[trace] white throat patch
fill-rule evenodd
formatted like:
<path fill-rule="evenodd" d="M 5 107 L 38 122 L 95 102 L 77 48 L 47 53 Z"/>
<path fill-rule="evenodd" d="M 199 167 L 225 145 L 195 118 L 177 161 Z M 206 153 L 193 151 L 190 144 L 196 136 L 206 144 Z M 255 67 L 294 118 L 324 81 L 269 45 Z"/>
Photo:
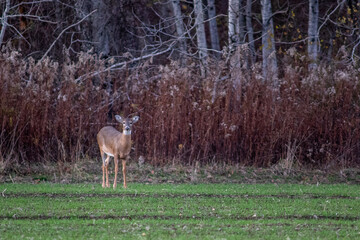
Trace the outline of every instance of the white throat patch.
<path fill-rule="evenodd" d="M 131 135 L 131 130 L 126 131 L 125 129 L 123 132 L 124 135 Z"/>

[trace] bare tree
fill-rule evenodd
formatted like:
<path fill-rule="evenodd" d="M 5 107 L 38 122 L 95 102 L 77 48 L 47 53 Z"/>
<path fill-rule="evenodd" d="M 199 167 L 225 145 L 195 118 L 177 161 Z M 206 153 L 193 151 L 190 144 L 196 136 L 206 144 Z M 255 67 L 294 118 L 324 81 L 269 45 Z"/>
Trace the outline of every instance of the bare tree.
<path fill-rule="evenodd" d="M 208 0 L 208 13 L 209 25 L 211 44 L 211 49 L 212 49 L 219 52 L 220 51 L 220 47 L 218 30 L 217 26 L 216 15 L 215 0 Z M 215 54 L 216 56 L 219 54 Z"/>
<path fill-rule="evenodd" d="M 197 46 L 199 54 L 199 56 L 201 64 L 201 73 L 202 77 L 205 77 L 206 73 L 207 59 L 208 56 L 206 39 L 204 23 L 204 14 L 203 9 L 202 0 L 194 0 L 195 23 L 197 39 Z"/>
<path fill-rule="evenodd" d="M 261 0 L 262 26 L 263 30 L 262 35 L 262 57 L 263 59 L 262 64 L 263 76 L 265 81 L 268 81 L 270 77 L 272 77 L 274 86 L 278 85 L 277 80 L 277 71 L 278 73 L 276 54 L 274 35 L 274 30 L 272 14 L 271 1 L 269 0 Z"/>
<path fill-rule="evenodd" d="M 1 21 L 1 26 L 2 24 L 0 35 L 0 47 L 1 47 L 4 37 L 6 29 L 8 25 L 8 12 L 10 9 L 10 0 L 6 0 L 6 4 L 5 9 L 2 16 Z"/>
<path fill-rule="evenodd" d="M 95 48 L 95 51 L 100 54 L 100 53 L 106 56 L 110 55 L 111 41 L 111 37 L 115 37 L 110 35 L 110 31 L 115 32 L 114 29 L 108 29 L 114 26 L 114 24 L 110 24 L 111 16 L 112 15 L 108 5 L 102 0 L 89 1 L 86 5 L 84 1 L 85 10 L 84 13 L 90 12 L 94 9 L 97 9 L 97 12 L 89 20 L 89 26 L 86 30 L 91 32 L 87 33 L 90 35 L 88 40 L 90 40 L 94 43 L 92 44 Z M 84 16 L 79 16 L 80 19 Z"/>
<path fill-rule="evenodd" d="M 44 54 L 40 60 L 40 61 L 44 60 L 47 56 L 48 54 L 54 46 L 55 44 L 67 30 L 78 25 L 91 15 L 97 11 L 98 10 L 93 10 L 93 11 L 84 17 L 79 21 L 63 29 L 61 32 L 53 42 Z"/>
<path fill-rule="evenodd" d="M 239 43 L 241 44 L 245 43 L 246 28 L 246 24 L 244 14 L 245 16 L 244 11 L 245 9 L 243 5 L 243 0 L 238 0 L 239 4 L 239 10 L 237 14 L 238 16 L 237 32 L 239 35 Z"/>
<path fill-rule="evenodd" d="M 309 0 L 309 15 L 308 36 L 308 54 L 310 62 L 309 69 L 315 69 L 317 66 L 318 49 L 319 45 L 318 27 L 319 11 L 319 1 L 317 0 Z"/>
<path fill-rule="evenodd" d="M 234 44 L 235 45 L 241 44 L 245 43 L 246 27 L 245 19 L 244 14 L 243 0 L 229 0 L 228 7 L 228 33 L 230 48 L 232 48 Z"/>
<path fill-rule="evenodd" d="M 184 65 L 186 59 L 185 59 L 187 48 L 187 46 L 185 38 L 185 32 L 184 28 L 182 15 L 181 11 L 180 2 L 179 0 L 171 0 L 172 7 L 173 9 L 173 13 L 175 18 L 176 30 L 178 38 L 179 43 L 180 59 L 182 65 Z"/>
<path fill-rule="evenodd" d="M 240 23 L 239 18 L 239 0 L 229 0 L 228 9 L 228 36 L 230 49 L 233 49 L 234 45 L 240 44 L 239 43 L 239 32 L 240 26 L 239 28 Z"/>
<path fill-rule="evenodd" d="M 57 22 L 50 20 L 48 16 L 42 16 L 39 10 L 44 3 L 54 2 L 51 0 L 44 0 L 24 1 L 20 1 L 20 3 L 14 4 L 12 6 L 10 0 L 6 0 L 5 4 L 5 8 L 1 18 L 0 44 L 1 45 L 3 43 L 7 29 L 11 30 L 10 31 L 12 36 L 16 36 L 22 40 L 26 40 L 22 33 L 25 29 L 25 19 L 29 19 L 35 22 L 40 22 L 48 24 L 53 24 L 54 26 Z M 19 27 L 12 23 L 10 23 L 10 19 L 14 19 L 15 18 L 20 18 L 20 22 Z M 31 6 L 29 11 L 25 12 L 23 7 L 24 5 Z"/>
<path fill-rule="evenodd" d="M 246 25 L 248 38 L 249 46 L 250 60 L 252 65 L 254 64 L 256 60 L 255 49 L 254 36 L 254 32 L 252 24 L 252 0 L 247 0 L 246 5 Z"/>

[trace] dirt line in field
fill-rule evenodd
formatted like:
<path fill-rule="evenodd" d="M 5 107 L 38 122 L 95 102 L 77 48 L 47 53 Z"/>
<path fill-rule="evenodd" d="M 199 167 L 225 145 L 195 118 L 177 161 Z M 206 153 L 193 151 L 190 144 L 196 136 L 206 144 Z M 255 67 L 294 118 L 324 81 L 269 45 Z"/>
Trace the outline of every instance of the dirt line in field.
<path fill-rule="evenodd" d="M 134 193 L 8 193 L 1 196 L 4 197 L 18 198 L 21 197 L 46 197 L 55 198 L 85 198 L 89 197 L 110 198 L 122 198 L 126 197 L 133 198 L 240 198 L 244 199 L 251 198 L 249 199 L 264 198 L 278 198 L 301 199 L 360 199 L 360 197 L 347 196 L 341 195 L 327 195 L 305 194 L 294 195 L 284 194 L 256 195 L 240 194 L 176 194 L 150 194 L 142 193 L 138 194 Z"/>
<path fill-rule="evenodd" d="M 341 220 L 356 221 L 360 220 L 360 217 L 356 216 L 336 216 L 332 215 L 328 216 L 320 215 L 321 216 L 311 215 L 297 215 L 275 216 L 256 216 L 258 217 L 250 216 L 215 216 L 217 215 L 195 216 L 197 215 L 190 216 L 170 215 L 172 216 L 156 215 L 103 215 L 99 216 L 91 215 L 87 215 L 59 216 L 40 215 L 32 216 L 19 216 L 15 215 L 11 216 L 0 216 L 0 220 L 46 220 L 50 219 L 59 220 L 78 219 L 89 220 L 105 220 L 109 219 L 122 220 L 142 220 L 146 219 L 163 220 L 189 220 L 193 219 L 198 220 L 213 218 L 227 220 L 279 220 L 284 219 L 295 220 L 308 220 L 312 219 L 319 220 Z"/>

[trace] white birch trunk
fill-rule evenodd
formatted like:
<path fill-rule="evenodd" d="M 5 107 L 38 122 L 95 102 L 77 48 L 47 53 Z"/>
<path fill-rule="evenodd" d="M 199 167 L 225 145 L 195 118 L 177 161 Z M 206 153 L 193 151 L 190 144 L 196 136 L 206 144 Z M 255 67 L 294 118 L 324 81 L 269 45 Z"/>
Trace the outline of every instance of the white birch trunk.
<path fill-rule="evenodd" d="M 274 31 L 272 15 L 271 4 L 271 0 L 261 0 L 262 24 L 263 24 L 262 41 L 262 51 L 263 63 L 262 67 L 264 80 L 266 81 L 273 77 L 273 83 L 275 87 L 277 84 L 277 66 L 276 53 L 274 35 Z"/>
<path fill-rule="evenodd" d="M 210 33 L 211 47 L 213 50 L 220 51 L 219 37 L 216 19 L 216 12 L 215 3 L 214 5 L 215 0 L 208 0 L 208 9 L 209 27 Z M 219 55 L 218 53 L 214 55 Z"/>
<path fill-rule="evenodd" d="M 240 22 L 239 21 L 239 0 L 229 0 L 228 9 L 228 38 L 230 49 L 233 49 L 234 45 L 238 44 L 239 42 L 239 38 L 238 31 L 240 27 L 239 26 Z"/>
<path fill-rule="evenodd" d="M 2 16 L 1 23 L 0 41 L 0 47 L 1 47 L 5 33 L 8 23 L 7 21 L 8 17 L 8 15 L 7 15 L 10 8 L 10 0 L 6 0 L 6 4 L 5 9 Z"/>
<path fill-rule="evenodd" d="M 180 2 L 179 0 L 171 0 L 173 11 L 175 18 L 176 29 L 178 38 L 180 55 L 180 60 L 182 65 L 184 65 L 186 60 L 185 55 L 186 57 L 187 46 L 185 38 L 185 32 L 184 28 L 182 15 L 181 11 Z"/>
<path fill-rule="evenodd" d="M 318 49 L 319 44 L 318 31 L 319 6 L 319 1 L 317 0 L 309 0 L 309 15 L 308 36 L 308 56 L 310 61 L 309 68 L 311 70 L 315 69 L 317 67 Z"/>
<path fill-rule="evenodd" d="M 201 77 L 205 77 L 206 73 L 207 59 L 208 55 L 207 51 L 207 47 L 205 31 L 204 22 L 204 15 L 202 3 L 202 0 L 194 0 L 195 20 L 197 39 L 197 45 L 199 54 L 199 58 L 201 63 Z"/>

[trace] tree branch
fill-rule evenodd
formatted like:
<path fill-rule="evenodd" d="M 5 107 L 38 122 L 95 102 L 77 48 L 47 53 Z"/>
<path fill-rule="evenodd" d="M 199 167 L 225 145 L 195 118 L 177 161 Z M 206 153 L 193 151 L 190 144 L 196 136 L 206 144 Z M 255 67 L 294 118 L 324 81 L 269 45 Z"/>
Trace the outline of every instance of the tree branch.
<path fill-rule="evenodd" d="M 120 67 L 121 68 L 127 64 L 133 63 L 138 61 L 142 60 L 156 56 L 161 55 L 172 50 L 173 47 L 176 43 L 176 41 L 174 41 L 164 50 L 158 52 L 154 52 L 146 55 L 131 59 L 132 60 L 126 61 L 125 61 L 114 64 L 107 68 L 101 71 L 98 71 L 83 75 L 79 77 L 75 80 L 75 82 L 79 82 L 83 80 L 84 78 L 91 77 L 95 76 L 101 73 L 106 72 L 110 70 L 113 70 Z"/>
<path fill-rule="evenodd" d="M 23 17 L 28 18 L 33 20 L 37 20 L 39 21 L 48 23 L 53 24 L 57 24 L 57 22 L 52 21 L 44 19 L 40 16 L 36 15 L 26 14 L 16 14 L 12 15 L 8 15 L 7 18 L 16 18 Z"/>
<path fill-rule="evenodd" d="M 66 31 L 71 28 L 78 25 L 91 15 L 97 11 L 97 9 L 94 10 L 88 14 L 79 21 L 69 26 L 64 29 L 63 30 L 54 41 L 50 46 L 43 56 L 40 60 L 41 61 L 43 61 L 54 46 L 55 44 Z"/>

